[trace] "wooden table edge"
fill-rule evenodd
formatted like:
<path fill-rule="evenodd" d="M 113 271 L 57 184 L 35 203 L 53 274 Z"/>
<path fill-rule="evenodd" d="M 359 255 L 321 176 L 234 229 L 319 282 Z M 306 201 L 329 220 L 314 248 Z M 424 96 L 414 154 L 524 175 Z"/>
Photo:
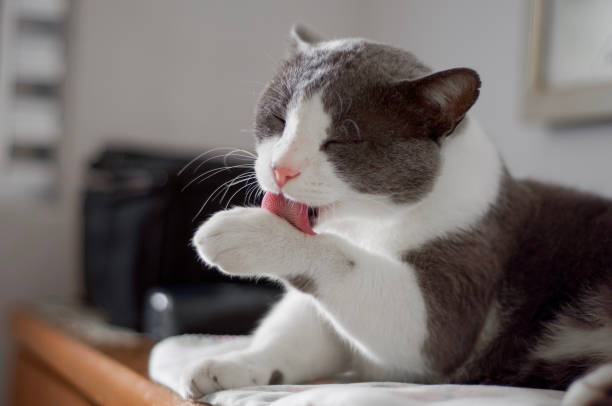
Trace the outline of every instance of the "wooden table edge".
<path fill-rule="evenodd" d="M 98 404 L 141 406 L 163 406 L 174 405 L 178 406 L 201 405 L 201 403 L 190 402 L 181 398 L 168 389 L 151 381 L 102 353 L 72 337 L 36 316 L 35 312 L 19 307 L 11 313 L 10 324 L 13 335 L 17 342 L 42 360 L 81 391 L 83 395 Z"/>

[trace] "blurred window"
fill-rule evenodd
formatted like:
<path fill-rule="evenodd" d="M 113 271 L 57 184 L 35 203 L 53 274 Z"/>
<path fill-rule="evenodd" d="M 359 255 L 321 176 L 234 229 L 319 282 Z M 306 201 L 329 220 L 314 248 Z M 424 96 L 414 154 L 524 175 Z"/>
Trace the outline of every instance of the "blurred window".
<path fill-rule="evenodd" d="M 0 198 L 25 196 L 30 197 L 34 196 L 49 197 L 56 193 L 58 178 L 58 153 L 63 132 L 63 104 L 62 91 L 66 66 L 66 26 L 70 0 L 0 0 Z"/>

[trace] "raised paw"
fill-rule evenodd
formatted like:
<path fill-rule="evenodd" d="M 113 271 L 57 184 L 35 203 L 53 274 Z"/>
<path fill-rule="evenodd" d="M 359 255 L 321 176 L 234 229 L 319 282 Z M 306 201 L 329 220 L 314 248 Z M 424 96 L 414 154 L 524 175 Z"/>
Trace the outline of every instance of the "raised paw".
<path fill-rule="evenodd" d="M 241 359 L 241 357 L 231 356 L 227 357 L 212 358 L 204 361 L 184 372 L 180 383 L 179 394 L 185 398 L 194 400 L 199 399 L 208 394 L 222 390 L 269 384 L 275 379 L 278 372 L 272 371 L 267 367 L 250 364 L 246 359 Z"/>
<path fill-rule="evenodd" d="M 209 264 L 217 266 L 227 273 L 241 275 L 259 275 L 263 274 L 276 275 L 284 269 L 295 264 L 307 236 L 296 229 L 283 219 L 261 208 L 235 208 L 230 210 L 219 212 L 214 215 L 199 228 L 193 239 L 193 243 L 200 257 Z"/>

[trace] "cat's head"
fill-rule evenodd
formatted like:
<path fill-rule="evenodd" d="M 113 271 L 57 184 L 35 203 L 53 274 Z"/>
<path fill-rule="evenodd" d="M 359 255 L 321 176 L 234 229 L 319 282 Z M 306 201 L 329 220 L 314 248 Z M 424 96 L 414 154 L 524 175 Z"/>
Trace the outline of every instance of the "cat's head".
<path fill-rule="evenodd" d="M 299 25 L 292 30 L 290 55 L 281 65 L 276 75 L 263 92 L 256 109 L 255 132 L 257 153 L 256 172 L 259 183 L 264 190 L 283 194 L 290 199 L 314 207 L 349 204 L 362 200 L 382 199 L 393 204 L 413 204 L 422 199 L 433 187 L 441 165 L 441 147 L 479 96 L 480 79 L 472 69 L 461 68 L 433 73 L 412 54 L 400 49 L 360 39 L 324 41 Z"/>

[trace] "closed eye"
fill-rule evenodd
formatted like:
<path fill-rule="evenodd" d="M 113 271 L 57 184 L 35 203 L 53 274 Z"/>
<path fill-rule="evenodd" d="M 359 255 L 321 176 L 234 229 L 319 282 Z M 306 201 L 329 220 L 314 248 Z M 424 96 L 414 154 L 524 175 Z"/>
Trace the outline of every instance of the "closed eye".
<path fill-rule="evenodd" d="M 273 117 L 279 121 L 284 127 L 285 123 L 285 119 L 280 116 L 276 114 L 273 114 Z"/>
<path fill-rule="evenodd" d="M 360 139 L 346 140 L 334 139 L 330 139 L 332 140 L 328 140 L 321 145 L 320 149 L 322 150 L 326 150 L 331 147 L 338 146 L 345 146 L 365 143 L 367 141 Z"/>

